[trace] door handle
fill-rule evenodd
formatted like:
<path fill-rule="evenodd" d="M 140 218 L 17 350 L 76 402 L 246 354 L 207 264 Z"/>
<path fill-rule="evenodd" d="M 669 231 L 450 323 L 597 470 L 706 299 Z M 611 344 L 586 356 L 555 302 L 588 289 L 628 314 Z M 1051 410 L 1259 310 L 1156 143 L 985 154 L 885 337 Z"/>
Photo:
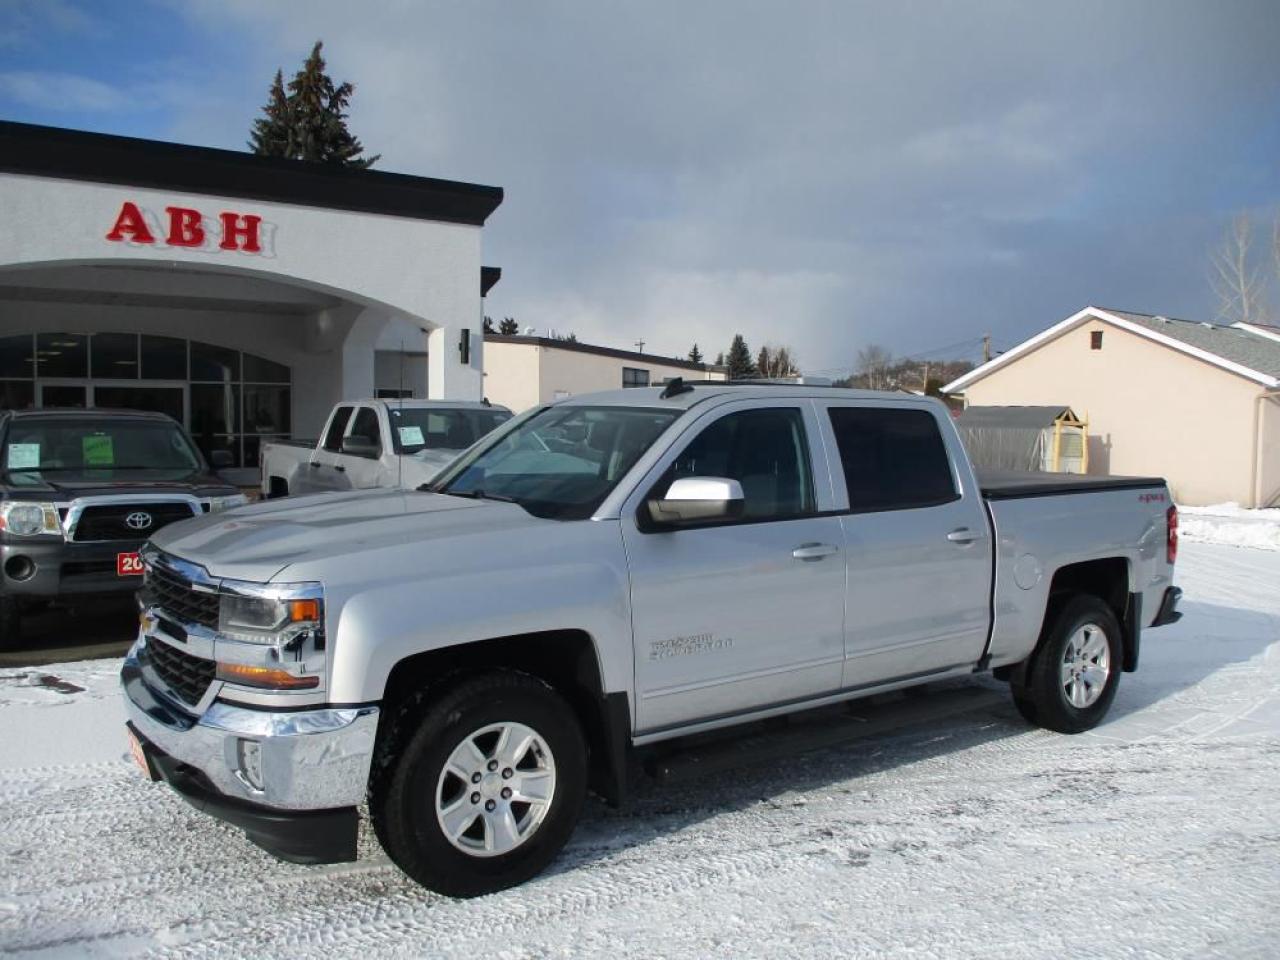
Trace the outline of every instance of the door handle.
<path fill-rule="evenodd" d="M 835 545 L 819 543 L 805 543 L 793 549 L 792 554 L 793 558 L 805 561 L 815 561 L 836 553 L 839 548 Z"/>
<path fill-rule="evenodd" d="M 954 543 L 961 544 L 966 544 L 985 539 L 985 535 L 979 532 L 975 532 L 967 528 L 959 528 L 947 534 L 947 540 Z"/>
<path fill-rule="evenodd" d="M 309 467 L 313 469 L 318 469 L 321 465 L 320 463 L 315 461 L 308 462 Z"/>
<path fill-rule="evenodd" d="M 334 469 L 339 472 L 345 472 L 346 470 L 345 466 L 339 464 L 335 464 Z"/>

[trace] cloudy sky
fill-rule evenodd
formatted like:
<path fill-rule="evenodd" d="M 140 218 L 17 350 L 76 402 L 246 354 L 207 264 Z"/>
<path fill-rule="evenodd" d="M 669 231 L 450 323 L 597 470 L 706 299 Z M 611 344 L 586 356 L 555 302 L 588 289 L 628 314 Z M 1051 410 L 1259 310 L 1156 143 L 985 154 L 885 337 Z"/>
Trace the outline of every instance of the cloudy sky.
<path fill-rule="evenodd" d="M 1275 0 L 1180 2 L 786 2 L 556 0 L 493 2 L 190 0 L 0 0 L 0 118 L 241 149 L 276 67 L 295 70 L 315 39 L 323 39 L 331 73 L 358 85 L 350 126 L 389 170 L 501 185 L 508 197 L 485 229 L 485 260 L 505 270 L 488 312 L 619 347 L 644 338 L 648 351 L 684 354 L 695 340 L 712 356 L 739 330 L 751 344 L 790 343 L 808 372 L 845 371 L 859 348 L 874 341 L 900 355 L 976 357 L 984 331 L 1003 349 L 1088 303 L 1201 319 L 1215 317 L 1206 256 L 1235 210 L 1250 210 L 1262 221 L 1280 210 L 1280 5 Z"/>

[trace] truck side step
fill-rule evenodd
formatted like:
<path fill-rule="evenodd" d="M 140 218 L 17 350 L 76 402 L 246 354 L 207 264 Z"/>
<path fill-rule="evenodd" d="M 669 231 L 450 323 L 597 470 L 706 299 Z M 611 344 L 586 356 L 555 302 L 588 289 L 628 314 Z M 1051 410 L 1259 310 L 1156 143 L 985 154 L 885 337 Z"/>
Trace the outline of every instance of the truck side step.
<path fill-rule="evenodd" d="M 645 772 L 662 783 L 671 783 L 757 764 L 778 762 L 809 752 L 889 733 L 896 733 L 1002 703 L 1005 698 L 997 691 L 974 684 L 921 695 L 923 687 L 850 702 L 843 708 L 826 708 L 770 720 L 709 740 L 701 738 L 661 745 L 660 752 L 645 759 Z"/>

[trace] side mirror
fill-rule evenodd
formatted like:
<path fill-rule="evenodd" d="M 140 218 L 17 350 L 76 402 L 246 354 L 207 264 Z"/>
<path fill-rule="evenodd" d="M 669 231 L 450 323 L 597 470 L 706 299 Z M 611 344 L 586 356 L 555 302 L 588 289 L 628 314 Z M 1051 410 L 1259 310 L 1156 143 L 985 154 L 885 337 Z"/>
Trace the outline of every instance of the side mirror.
<path fill-rule="evenodd" d="M 210 452 L 209 457 L 209 461 L 212 468 L 217 471 L 229 468 L 234 465 L 234 457 L 230 450 L 218 449 Z"/>
<path fill-rule="evenodd" d="M 738 480 L 716 477 L 688 477 L 675 480 L 663 498 L 648 500 L 649 515 L 655 523 L 666 526 L 731 519 L 741 515 L 745 504 L 744 492 Z"/>
<path fill-rule="evenodd" d="M 376 460 L 380 455 L 381 451 L 378 443 L 365 437 L 352 435 L 344 438 L 342 442 L 342 452 L 349 455 Z"/>

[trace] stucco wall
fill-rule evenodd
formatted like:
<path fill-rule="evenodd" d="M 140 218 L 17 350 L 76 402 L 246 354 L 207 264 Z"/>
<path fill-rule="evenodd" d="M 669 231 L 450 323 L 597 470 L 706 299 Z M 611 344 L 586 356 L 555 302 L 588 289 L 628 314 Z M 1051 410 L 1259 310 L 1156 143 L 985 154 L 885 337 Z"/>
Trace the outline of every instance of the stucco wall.
<path fill-rule="evenodd" d="M 973 405 L 1066 405 L 1089 420 L 1091 472 L 1118 475 L 1164 475 L 1179 503 L 1200 504 L 1234 501 L 1253 504 L 1254 406 L 1262 386 L 1095 319 L 994 371 L 965 389 L 966 402 Z M 1091 332 L 1103 331 L 1102 350 L 1090 350 Z"/>
<path fill-rule="evenodd" d="M 480 227 L 381 215 L 39 177 L 0 174 L 0 267 L 65 263 L 185 263 L 214 269 L 245 271 L 329 292 L 346 299 L 411 315 L 431 330 L 431 394 L 462 399 L 477 399 L 482 385 L 479 349 L 468 366 L 461 363 L 455 347 L 458 327 L 478 328 L 480 316 Z M 260 253 L 220 250 L 217 216 L 224 211 L 262 216 Z M 207 237 L 204 246 L 190 248 L 165 244 L 169 206 L 192 208 L 202 213 Z M 106 239 L 125 201 L 136 203 L 157 240 L 153 244 L 113 242 Z M 372 357 L 367 379 L 372 381 Z"/>
<path fill-rule="evenodd" d="M 638 358 L 630 359 L 597 355 L 575 350 L 563 350 L 536 344 L 504 343 L 490 340 L 485 343 L 485 394 L 492 402 L 503 404 L 518 412 L 540 403 L 551 402 L 561 396 L 575 396 L 588 393 L 622 388 L 623 367 L 631 367 L 648 371 L 651 385 L 661 384 L 665 379 L 679 376 L 689 380 L 724 379 L 721 375 L 709 374 Z"/>

